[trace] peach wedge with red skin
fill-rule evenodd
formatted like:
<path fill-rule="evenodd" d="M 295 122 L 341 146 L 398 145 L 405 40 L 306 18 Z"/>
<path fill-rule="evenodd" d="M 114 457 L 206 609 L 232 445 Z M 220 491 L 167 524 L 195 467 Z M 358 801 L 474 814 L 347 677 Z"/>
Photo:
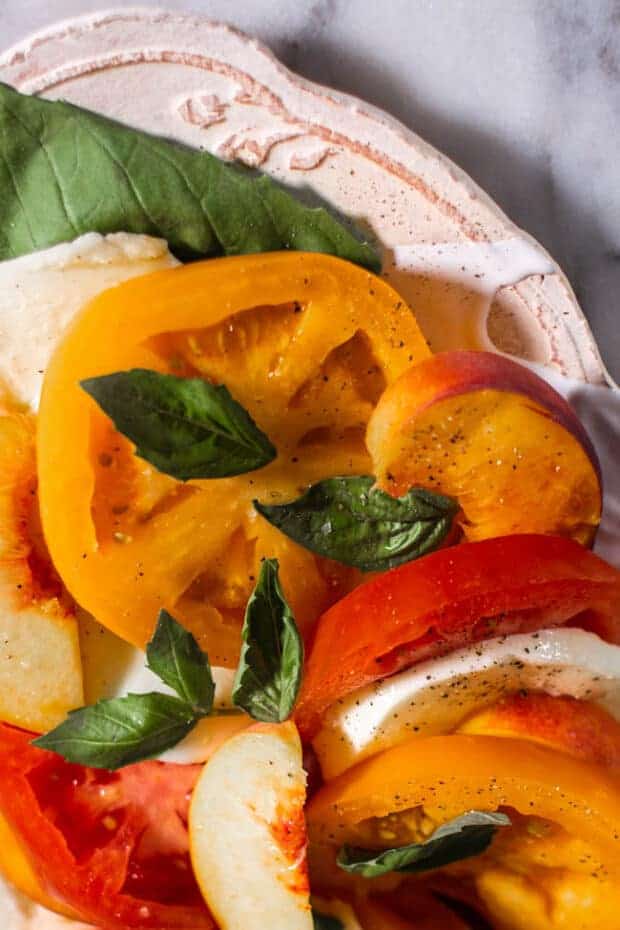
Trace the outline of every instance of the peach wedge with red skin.
<path fill-rule="evenodd" d="M 486 735 L 522 739 L 548 746 L 578 758 L 602 765 L 620 773 L 620 723 L 606 711 L 594 704 L 569 697 L 557 697 L 542 693 L 518 693 L 506 697 L 495 704 L 481 710 L 467 718 L 459 727 L 459 732 L 474 735 Z"/>
<path fill-rule="evenodd" d="M 414 366 L 388 387 L 371 417 L 367 432 L 367 445 L 372 455 L 379 486 L 396 497 L 415 485 L 457 497 L 462 508 L 461 523 L 465 538 L 475 540 L 517 533 L 548 533 L 569 536 L 585 544 L 591 544 L 600 520 L 602 500 L 600 469 L 593 445 L 573 409 L 552 387 L 530 370 L 504 356 L 486 352 L 457 351 L 441 353 Z"/>

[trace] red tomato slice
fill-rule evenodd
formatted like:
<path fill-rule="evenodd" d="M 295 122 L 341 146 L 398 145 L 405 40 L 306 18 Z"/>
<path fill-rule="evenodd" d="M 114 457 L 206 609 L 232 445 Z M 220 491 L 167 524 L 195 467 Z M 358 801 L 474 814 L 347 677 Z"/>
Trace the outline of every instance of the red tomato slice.
<path fill-rule="evenodd" d="M 193 875 L 189 855 L 187 820 L 190 796 L 201 767 L 147 761 L 112 773 L 67 763 L 59 756 L 30 746 L 31 734 L 0 724 L 0 810 L 21 841 L 44 892 L 103 930 L 216 930 Z"/>
<path fill-rule="evenodd" d="M 574 541 L 562 537 L 523 534 L 490 539 L 444 549 L 376 577 L 360 587 L 333 606 L 320 619 L 309 657 L 296 720 L 304 737 L 312 736 L 324 711 L 337 699 L 371 682 L 458 647 L 503 634 L 534 631 L 564 624 L 590 629 L 611 643 L 620 643 L 620 572 Z"/>

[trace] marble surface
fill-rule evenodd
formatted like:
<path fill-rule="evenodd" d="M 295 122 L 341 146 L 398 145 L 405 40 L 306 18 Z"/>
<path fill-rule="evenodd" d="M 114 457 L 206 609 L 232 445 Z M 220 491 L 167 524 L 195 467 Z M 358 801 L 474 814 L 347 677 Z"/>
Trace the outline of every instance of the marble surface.
<path fill-rule="evenodd" d="M 228 22 L 263 39 L 289 67 L 310 78 L 355 94 L 391 112 L 462 166 L 496 199 L 510 217 L 537 237 L 564 267 L 590 320 L 606 362 L 615 378 L 620 379 L 620 176 L 617 154 L 620 149 L 620 0 L 410 0 L 317 0 L 301 3 L 290 0 L 171 0 L 159 5 L 169 9 L 192 9 Z M 6 46 L 55 19 L 112 6 L 127 8 L 135 4 L 106 4 L 100 0 L 4 0 L 0 5 L 0 43 Z"/>

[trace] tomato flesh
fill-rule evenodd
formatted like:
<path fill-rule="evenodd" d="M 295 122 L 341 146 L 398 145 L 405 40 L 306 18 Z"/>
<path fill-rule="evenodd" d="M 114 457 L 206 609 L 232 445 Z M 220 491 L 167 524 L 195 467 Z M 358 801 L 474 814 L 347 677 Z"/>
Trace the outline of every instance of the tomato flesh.
<path fill-rule="evenodd" d="M 159 609 L 164 607 L 193 632 L 214 663 L 236 667 L 243 615 L 263 558 L 278 557 L 283 588 L 302 632 L 306 634 L 323 611 L 363 578 L 360 572 L 324 560 L 291 541 L 256 513 L 253 499 L 274 503 L 294 499 L 312 483 L 334 474 L 370 474 L 373 466 L 364 440 L 366 425 L 383 388 L 429 352 L 411 311 L 385 282 L 345 262 L 319 254 L 275 253 L 211 260 L 136 279 L 102 294 L 82 311 L 67 332 L 47 369 L 37 426 L 37 459 L 43 528 L 53 562 L 74 599 L 113 632 L 141 647 L 150 639 Z M 260 470 L 237 476 L 181 482 L 159 472 L 138 456 L 79 384 L 82 379 L 138 367 L 225 384 L 278 449 L 278 458 Z"/>
<path fill-rule="evenodd" d="M 304 737 L 311 737 L 318 727 L 322 713 L 337 699 L 378 679 L 386 677 L 423 660 L 484 639 L 567 624 L 592 630 L 612 644 L 620 641 L 617 605 L 620 599 L 620 572 L 574 541 L 560 537 L 540 535 L 514 535 L 446 548 L 379 576 L 354 590 L 321 617 L 309 657 L 296 718 Z"/>
<path fill-rule="evenodd" d="M 113 773 L 66 763 L 60 756 L 32 747 L 30 734 L 0 724 L 0 810 L 24 846 L 44 893 L 68 906 L 83 919 L 107 930 L 130 928 L 141 930 L 215 930 L 216 926 L 203 901 L 191 867 L 187 825 L 189 800 L 201 767 L 146 761 Z"/>

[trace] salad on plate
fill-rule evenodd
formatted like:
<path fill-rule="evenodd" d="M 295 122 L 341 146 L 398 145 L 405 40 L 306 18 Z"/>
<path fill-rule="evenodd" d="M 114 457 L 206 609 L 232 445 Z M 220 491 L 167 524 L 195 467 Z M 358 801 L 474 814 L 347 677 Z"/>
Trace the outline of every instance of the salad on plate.
<path fill-rule="evenodd" d="M 20 910 L 10 928 L 57 926 L 128 930 L 465 930 L 617 930 L 620 905 L 620 570 L 592 550 L 605 501 L 597 451 L 576 411 L 540 374 L 506 354 L 465 348 L 433 352 L 407 301 L 382 275 L 381 248 L 331 211 L 308 203 L 271 179 L 63 101 L 45 100 L 0 83 L 0 461 L 0 869 Z"/>

